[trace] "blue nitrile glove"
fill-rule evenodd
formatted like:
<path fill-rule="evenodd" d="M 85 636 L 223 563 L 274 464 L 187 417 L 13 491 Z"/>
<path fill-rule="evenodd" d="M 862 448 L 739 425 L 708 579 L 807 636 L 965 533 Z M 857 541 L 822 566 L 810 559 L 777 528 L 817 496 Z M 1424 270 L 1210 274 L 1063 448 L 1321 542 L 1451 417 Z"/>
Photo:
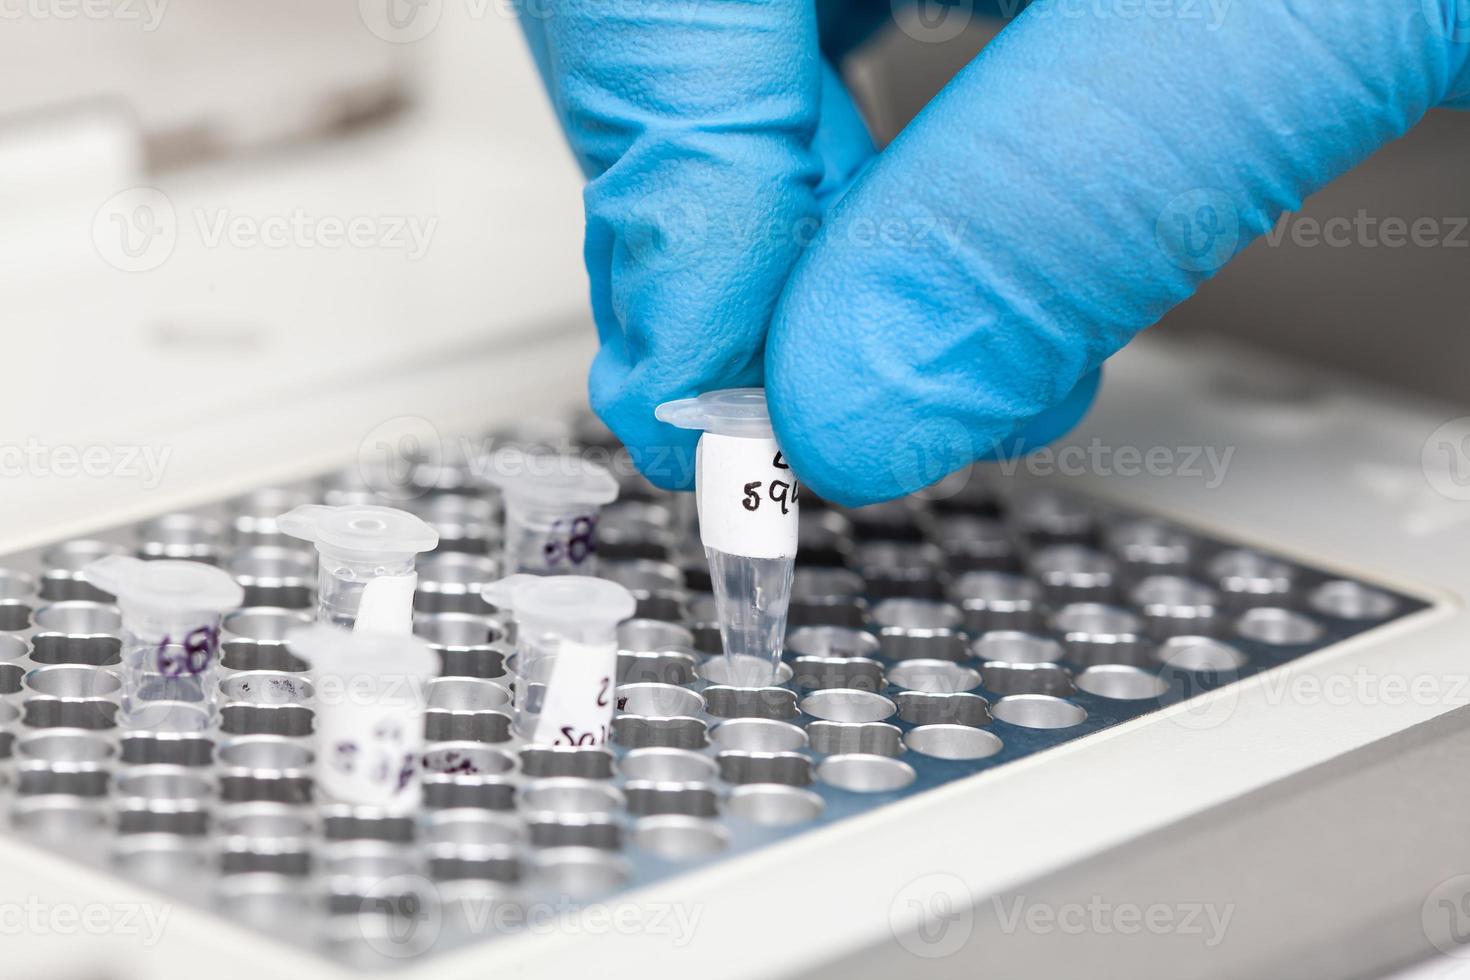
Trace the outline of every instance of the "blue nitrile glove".
<path fill-rule="evenodd" d="M 801 250 L 819 228 L 824 198 L 847 184 L 874 149 L 841 81 L 818 54 L 816 17 L 809 3 L 711 0 L 521 0 L 521 22 L 577 157 L 587 174 L 585 255 L 601 347 L 590 373 L 591 405 L 629 448 L 642 471 L 660 485 L 686 487 L 692 482 L 695 433 L 655 421 L 654 408 L 663 401 L 721 388 L 763 384 L 764 338 L 780 292 Z"/>
<path fill-rule="evenodd" d="M 985 455 L 1033 447 L 1071 427 L 1090 403 L 1100 363 L 1186 296 L 1282 214 L 1441 104 L 1470 105 L 1470 0 L 1040 0 L 1024 12 L 875 160 L 841 84 L 822 65 L 812 7 L 795 0 L 566 0 L 528 28 L 572 142 L 589 173 L 587 257 L 602 348 L 591 373 L 592 403 L 660 483 L 688 480 L 686 437 L 652 420 L 652 406 L 669 398 L 762 380 L 762 363 L 779 439 L 797 474 L 821 496 L 851 505 L 897 496 Z"/>

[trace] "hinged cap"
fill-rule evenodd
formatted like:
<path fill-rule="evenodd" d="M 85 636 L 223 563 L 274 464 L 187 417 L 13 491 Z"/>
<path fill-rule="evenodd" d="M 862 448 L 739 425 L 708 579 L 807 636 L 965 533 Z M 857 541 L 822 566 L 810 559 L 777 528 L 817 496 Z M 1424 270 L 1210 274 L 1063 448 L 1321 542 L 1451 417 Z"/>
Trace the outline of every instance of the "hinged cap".
<path fill-rule="evenodd" d="M 632 616 L 636 608 L 636 600 L 628 589 L 614 582 L 590 576 L 541 576 L 517 574 L 486 585 L 481 592 L 482 597 L 493 606 L 508 610 L 517 620 L 531 620 L 545 624 L 565 623 L 572 626 L 606 625 L 609 629 Z"/>
<path fill-rule="evenodd" d="M 440 539 L 435 529 L 418 517 L 403 510 L 375 505 L 301 505 L 280 516 L 277 524 L 283 533 L 315 543 L 319 550 L 345 554 L 352 557 L 369 558 L 377 556 L 405 558 L 434 549 Z"/>
<path fill-rule="evenodd" d="M 244 601 L 244 590 L 226 572 L 214 566 L 195 561 L 175 560 L 147 561 L 127 555 L 109 555 L 89 563 L 82 571 L 83 577 L 92 585 L 116 596 L 123 611 L 148 615 L 204 614 L 217 615 L 237 607 Z"/>
<path fill-rule="evenodd" d="M 552 507 L 601 506 L 610 503 L 617 498 L 619 486 L 612 474 L 602 465 L 575 455 L 534 453 L 505 448 L 494 455 L 486 479 L 508 496 L 522 502 Z"/>
<path fill-rule="evenodd" d="M 655 408 L 656 419 L 681 428 L 703 430 L 714 434 L 746 438 L 769 438 L 774 435 L 764 389 L 752 387 L 708 392 L 697 397 L 666 402 Z"/>

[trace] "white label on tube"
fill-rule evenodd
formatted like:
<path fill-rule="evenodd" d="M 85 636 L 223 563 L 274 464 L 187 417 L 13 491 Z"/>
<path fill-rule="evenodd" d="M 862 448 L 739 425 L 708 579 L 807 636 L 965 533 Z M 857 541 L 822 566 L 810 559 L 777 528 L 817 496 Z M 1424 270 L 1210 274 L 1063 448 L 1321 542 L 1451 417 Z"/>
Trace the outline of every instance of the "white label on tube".
<path fill-rule="evenodd" d="M 353 705 L 343 705 L 318 711 L 316 721 L 321 757 L 318 764 L 318 778 L 324 791 L 332 798 L 348 803 L 386 807 L 395 813 L 416 809 L 422 797 L 417 770 L 423 749 L 422 714 L 410 708 L 375 708 Z"/>
<path fill-rule="evenodd" d="M 412 632 L 412 607 L 417 578 L 416 572 L 401 576 L 382 576 L 371 579 L 367 582 L 362 592 L 354 629 L 407 634 Z"/>
<path fill-rule="evenodd" d="M 704 433 L 698 445 L 696 487 L 702 544 L 726 553 L 756 558 L 790 558 L 796 555 L 798 531 L 798 492 L 796 482 L 773 438 L 755 439 Z"/>
<path fill-rule="evenodd" d="M 543 744 L 576 746 L 605 744 L 608 740 L 614 707 L 614 692 L 617 661 L 616 642 L 588 644 L 563 639 L 559 642 L 536 728 L 534 741 Z"/>

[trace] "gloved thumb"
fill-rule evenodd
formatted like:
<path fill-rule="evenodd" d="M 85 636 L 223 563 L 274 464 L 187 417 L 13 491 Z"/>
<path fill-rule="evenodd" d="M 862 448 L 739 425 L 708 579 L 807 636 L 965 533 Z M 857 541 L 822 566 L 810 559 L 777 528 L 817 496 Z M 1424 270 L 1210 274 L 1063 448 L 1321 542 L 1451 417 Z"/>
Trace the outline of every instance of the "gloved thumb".
<path fill-rule="evenodd" d="M 936 98 L 840 199 L 788 282 L 767 340 L 767 387 L 777 435 L 795 471 L 818 495 L 849 505 L 906 494 L 964 464 L 1059 433 L 1085 409 L 1099 364 L 1194 290 L 1281 214 L 1414 124 L 1429 108 L 1470 98 L 1470 18 L 1458 0 L 1322 0 L 1224 5 L 1221 19 L 1151 16 L 1121 17 L 1107 6 L 1044 1 L 1032 5 Z"/>

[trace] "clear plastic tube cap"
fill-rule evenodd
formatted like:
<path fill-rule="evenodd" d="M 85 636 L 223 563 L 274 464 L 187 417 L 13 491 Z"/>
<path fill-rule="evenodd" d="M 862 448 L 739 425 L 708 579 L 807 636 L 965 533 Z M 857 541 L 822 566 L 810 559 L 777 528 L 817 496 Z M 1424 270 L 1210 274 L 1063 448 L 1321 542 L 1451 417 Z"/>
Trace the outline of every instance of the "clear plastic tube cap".
<path fill-rule="evenodd" d="M 177 560 L 148 561 L 125 555 L 110 555 L 91 562 L 82 571 L 84 578 L 92 585 L 116 596 L 120 605 L 125 609 L 147 613 L 178 614 L 190 613 L 219 614 L 238 607 L 244 600 L 244 590 L 224 570 L 200 562 Z"/>
<path fill-rule="evenodd" d="M 318 549 L 364 557 L 381 556 L 406 557 L 435 549 L 439 540 L 438 533 L 422 519 L 405 511 L 374 505 L 301 505 L 277 518 L 280 530 L 285 534 L 315 543 Z"/>
<path fill-rule="evenodd" d="M 720 390 L 703 394 L 697 397 L 666 402 L 655 408 L 656 419 L 681 428 L 701 430 L 720 435 L 747 438 L 770 438 L 774 435 L 764 389 L 752 387 Z"/>
<path fill-rule="evenodd" d="M 339 627 L 320 623 L 290 631 L 287 640 L 292 652 L 309 662 L 313 670 L 350 679 L 364 674 L 379 677 L 417 676 L 426 680 L 437 674 L 439 662 L 425 640 L 413 635 L 373 631 L 349 631 Z"/>
<path fill-rule="evenodd" d="M 543 576 L 516 574 L 483 586 L 481 596 L 492 605 L 510 611 L 516 618 L 542 622 L 586 625 L 606 624 L 609 628 L 633 616 L 637 602 L 629 589 L 608 580 L 587 576 Z"/>
<path fill-rule="evenodd" d="M 496 453 L 486 479 L 508 496 L 552 507 L 584 505 L 600 506 L 616 500 L 619 490 L 618 482 L 605 467 L 576 455 L 533 453 L 511 448 Z"/>

